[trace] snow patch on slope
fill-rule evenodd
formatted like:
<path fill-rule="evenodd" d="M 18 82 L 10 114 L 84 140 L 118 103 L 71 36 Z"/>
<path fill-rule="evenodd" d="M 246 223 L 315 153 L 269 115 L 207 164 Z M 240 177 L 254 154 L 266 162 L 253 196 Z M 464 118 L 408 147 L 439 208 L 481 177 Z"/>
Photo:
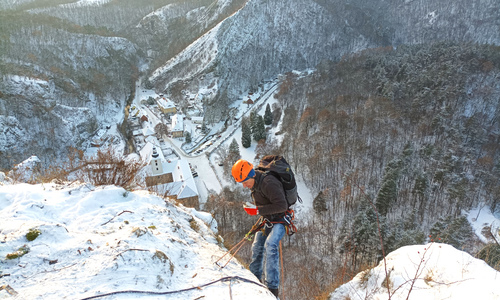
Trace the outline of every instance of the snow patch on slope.
<path fill-rule="evenodd" d="M 19 294 L 18 299 L 79 299 L 116 291 L 133 290 L 163 292 L 195 287 L 230 276 L 244 277 L 252 282 L 237 280 L 219 282 L 205 287 L 171 295 L 168 299 L 227 299 L 232 296 L 236 299 L 275 299 L 268 290 L 259 284 L 257 279 L 234 259 L 224 269 L 220 269 L 214 262 L 226 252 L 218 245 L 216 234 L 206 225 L 215 223 L 209 214 L 197 212 L 143 191 L 130 192 L 116 186 L 96 187 L 86 184 L 58 185 L 52 184 L 36 185 L 20 184 L 0 186 L 0 217 L 2 224 L 0 231 L 0 273 L 11 275 L 2 277 L 2 283 L 10 286 Z M 22 257 L 7 260 L 6 256 L 22 247 L 28 248 L 29 252 Z M 38 229 L 42 234 L 30 243 L 24 235 L 31 229 Z M 136 299 L 137 294 L 120 294 L 119 299 Z"/>
<path fill-rule="evenodd" d="M 386 269 L 389 277 L 389 286 L 392 300 L 413 299 L 500 299 L 500 290 L 496 287 L 500 286 L 500 273 L 489 266 L 483 261 L 475 258 L 465 252 L 458 250 L 447 244 L 432 243 L 425 245 L 418 245 L 402 247 L 386 256 L 387 268 L 384 267 L 384 261 L 380 262 L 378 266 L 360 273 L 351 281 L 341 286 L 331 294 L 329 300 L 346 299 L 356 300 L 367 299 L 388 299 L 386 280 Z"/>

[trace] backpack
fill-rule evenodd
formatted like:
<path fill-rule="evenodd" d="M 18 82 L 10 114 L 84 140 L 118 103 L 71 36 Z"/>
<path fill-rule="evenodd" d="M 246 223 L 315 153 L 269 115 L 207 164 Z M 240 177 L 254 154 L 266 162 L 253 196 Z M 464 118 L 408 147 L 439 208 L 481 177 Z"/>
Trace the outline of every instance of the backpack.
<path fill-rule="evenodd" d="M 298 196 L 297 187 L 294 174 L 291 167 L 285 159 L 282 156 L 268 155 L 262 158 L 259 163 L 256 169 L 262 171 L 263 177 L 270 174 L 276 177 L 282 183 L 285 194 L 286 199 L 289 207 L 295 204 L 298 199 L 301 204 L 303 200 Z"/>

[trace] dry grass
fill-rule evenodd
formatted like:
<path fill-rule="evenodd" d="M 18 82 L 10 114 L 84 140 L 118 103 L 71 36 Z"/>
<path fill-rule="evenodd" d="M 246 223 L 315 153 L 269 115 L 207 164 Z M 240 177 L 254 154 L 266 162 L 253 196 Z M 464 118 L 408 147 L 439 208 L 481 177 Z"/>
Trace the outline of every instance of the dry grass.
<path fill-rule="evenodd" d="M 71 149 L 67 159 L 64 164 L 56 165 L 50 165 L 44 168 L 30 169 L 13 169 L 9 174 L 10 179 L 14 182 L 25 182 L 33 184 L 39 183 L 76 181 L 87 182 L 96 186 L 105 185 L 114 185 L 123 187 L 127 189 L 140 184 L 137 180 L 137 174 L 146 165 L 145 161 L 128 159 L 124 156 L 117 153 L 111 147 L 106 149 L 102 149 L 97 152 L 95 156 L 85 156 L 81 150 Z"/>

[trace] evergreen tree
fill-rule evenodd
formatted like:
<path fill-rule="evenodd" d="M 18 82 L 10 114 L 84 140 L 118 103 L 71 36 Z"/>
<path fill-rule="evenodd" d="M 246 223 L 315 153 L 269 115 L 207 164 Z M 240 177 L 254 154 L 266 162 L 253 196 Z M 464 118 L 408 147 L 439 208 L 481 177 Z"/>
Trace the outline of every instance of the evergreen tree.
<path fill-rule="evenodd" d="M 232 142 L 230 143 L 229 148 L 225 148 L 218 152 L 224 162 L 223 167 L 223 171 L 224 175 L 228 180 L 232 180 L 231 171 L 232 167 L 235 162 L 241 158 L 240 150 L 237 141 L 233 138 Z"/>
<path fill-rule="evenodd" d="M 392 225 L 387 227 L 388 229 L 387 238 L 384 239 L 384 245 L 386 254 L 387 253 L 391 252 L 401 247 L 408 245 L 423 244 L 425 241 L 425 235 L 423 231 L 419 230 L 419 225 L 416 220 L 417 216 L 417 211 L 413 210 L 409 215 L 405 217 L 401 217 L 395 220 Z"/>
<path fill-rule="evenodd" d="M 271 125 L 273 122 L 273 113 L 272 115 L 271 109 L 269 103 L 267 103 L 265 112 L 264 117 L 264 121 L 265 125 Z"/>
<path fill-rule="evenodd" d="M 464 245 L 468 244 L 472 240 L 473 234 L 472 228 L 470 224 L 465 216 L 460 216 L 455 218 L 451 216 L 441 217 L 432 227 L 430 231 L 431 239 L 437 242 L 441 242 L 449 244 L 453 246 L 458 249 L 462 249 Z"/>
<path fill-rule="evenodd" d="M 229 147 L 228 156 L 229 161 L 231 166 L 239 159 L 241 158 L 241 156 L 238 143 L 237 143 L 236 139 L 233 138 L 233 139 Z"/>
<path fill-rule="evenodd" d="M 371 263 L 380 258 L 381 250 L 376 214 L 368 199 L 364 199 L 361 203 L 358 211 L 350 228 L 350 235 L 344 235 L 344 240 L 341 247 L 343 252 L 348 252 L 352 253 L 352 259 L 355 266 L 365 262 Z M 384 223 L 384 219 L 380 219 L 381 233 L 384 238 Z"/>
<path fill-rule="evenodd" d="M 266 140 L 266 132 L 263 117 L 259 115 L 257 115 L 257 119 L 254 131 L 253 132 L 253 137 L 257 142 L 261 140 Z"/>
<path fill-rule="evenodd" d="M 415 180 L 415 183 L 414 188 L 412 192 L 416 194 L 421 197 L 424 197 L 429 185 L 427 178 L 425 173 L 423 174 L 419 174 Z"/>
<path fill-rule="evenodd" d="M 186 143 L 188 143 L 188 144 L 192 142 L 192 140 L 191 133 L 189 131 L 185 131 L 184 135 Z"/>
<path fill-rule="evenodd" d="M 251 146 L 252 138 L 252 132 L 250 126 L 250 120 L 247 118 L 243 118 L 242 121 L 241 126 L 242 124 L 242 135 L 241 139 L 242 145 L 244 148 L 248 148 Z"/>
<path fill-rule="evenodd" d="M 202 124 L 202 130 L 201 128 L 202 133 L 206 134 L 210 131 L 208 127 L 207 127 L 205 123 Z"/>
<path fill-rule="evenodd" d="M 250 127 L 253 135 L 255 132 L 257 127 L 258 115 L 255 111 L 256 110 L 252 110 L 250 113 L 249 120 L 250 118 Z"/>
<path fill-rule="evenodd" d="M 381 216 L 385 216 L 388 212 L 390 208 L 397 198 L 397 183 L 402 162 L 398 159 L 393 160 L 387 165 L 381 187 L 377 195 L 375 203 L 378 212 Z"/>
<path fill-rule="evenodd" d="M 319 214 L 325 211 L 327 211 L 326 198 L 323 192 L 324 191 L 320 191 L 313 201 L 313 208 L 316 213 Z"/>

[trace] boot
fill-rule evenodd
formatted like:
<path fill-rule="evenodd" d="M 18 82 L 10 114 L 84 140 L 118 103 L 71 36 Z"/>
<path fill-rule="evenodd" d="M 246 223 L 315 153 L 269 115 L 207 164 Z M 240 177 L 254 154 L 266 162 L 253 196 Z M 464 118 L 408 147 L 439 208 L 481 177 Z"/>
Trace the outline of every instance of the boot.
<path fill-rule="evenodd" d="M 280 290 L 276 289 L 269 288 L 269 289 L 273 295 L 277 297 L 278 298 L 279 291 Z"/>

